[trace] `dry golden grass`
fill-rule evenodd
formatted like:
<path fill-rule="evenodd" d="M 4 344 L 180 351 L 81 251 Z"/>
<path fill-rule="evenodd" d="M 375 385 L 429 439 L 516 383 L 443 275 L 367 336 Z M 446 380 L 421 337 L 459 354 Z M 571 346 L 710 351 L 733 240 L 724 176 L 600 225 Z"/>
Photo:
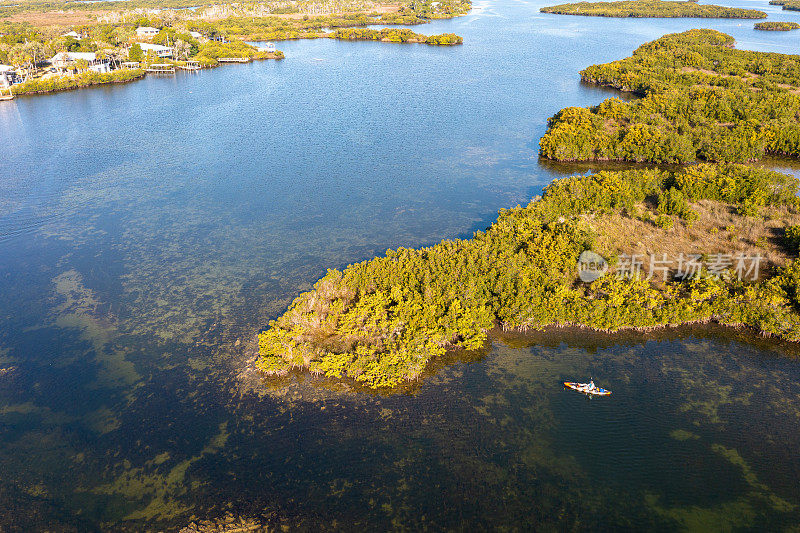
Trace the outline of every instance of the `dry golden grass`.
<path fill-rule="evenodd" d="M 79 10 L 77 11 L 58 11 L 36 12 L 24 12 L 5 17 L 0 17 L 0 21 L 5 21 L 17 23 L 27 22 L 36 27 L 69 27 L 77 25 L 88 24 L 94 22 L 96 17 L 107 13 L 107 11 L 89 11 Z"/>
<path fill-rule="evenodd" d="M 681 254 L 743 254 L 750 257 L 760 254 L 763 259 L 761 265 L 761 277 L 775 267 L 785 265 L 791 258 L 782 243 L 785 225 L 800 225 L 800 214 L 785 208 L 762 208 L 761 217 L 748 217 L 737 214 L 734 207 L 720 202 L 705 200 L 690 205 L 700 217 L 690 225 L 673 216 L 674 225 L 673 229 L 664 229 L 645 219 L 647 215 L 636 218 L 622 214 L 618 214 L 587 218 L 587 222 L 599 236 L 597 242 L 598 252 L 609 254 L 615 253 L 636 254 L 646 261 L 652 253 L 660 258 L 665 253 L 669 259 L 675 259 Z M 647 213 L 655 217 L 652 206 L 642 205 L 638 207 L 643 215 Z"/>

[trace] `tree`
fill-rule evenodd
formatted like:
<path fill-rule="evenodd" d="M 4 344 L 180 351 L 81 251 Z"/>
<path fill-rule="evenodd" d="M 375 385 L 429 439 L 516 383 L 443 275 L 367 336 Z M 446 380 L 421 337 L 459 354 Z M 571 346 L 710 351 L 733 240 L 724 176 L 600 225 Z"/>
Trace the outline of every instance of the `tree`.
<path fill-rule="evenodd" d="M 129 47 L 128 53 L 128 57 L 130 61 L 142 62 L 143 57 L 143 52 L 141 46 L 137 43 Z"/>

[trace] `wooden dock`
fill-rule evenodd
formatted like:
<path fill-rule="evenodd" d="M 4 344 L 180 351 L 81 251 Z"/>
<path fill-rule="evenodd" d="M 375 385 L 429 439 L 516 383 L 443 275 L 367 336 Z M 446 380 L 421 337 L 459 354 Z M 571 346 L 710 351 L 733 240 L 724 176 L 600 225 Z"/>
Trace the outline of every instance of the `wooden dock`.
<path fill-rule="evenodd" d="M 175 66 L 172 64 L 151 64 L 146 70 L 147 73 L 168 74 L 175 74 Z"/>
<path fill-rule="evenodd" d="M 246 58 L 218 58 L 217 61 L 221 63 L 247 63 L 251 61 L 251 60 L 252 59 L 244 57 Z"/>
<path fill-rule="evenodd" d="M 178 68 L 189 71 L 199 71 L 201 68 L 198 61 L 188 61 L 183 65 L 179 65 Z"/>
<path fill-rule="evenodd" d="M 14 99 L 15 97 L 10 87 L 6 89 L 0 88 L 0 101 L 9 101 Z"/>

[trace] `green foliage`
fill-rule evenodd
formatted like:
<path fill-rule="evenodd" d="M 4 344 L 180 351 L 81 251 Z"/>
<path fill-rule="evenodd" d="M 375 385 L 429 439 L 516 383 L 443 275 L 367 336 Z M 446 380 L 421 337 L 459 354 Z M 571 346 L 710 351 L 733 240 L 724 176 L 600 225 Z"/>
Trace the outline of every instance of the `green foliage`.
<path fill-rule="evenodd" d="M 180 32 L 172 28 L 163 28 L 153 37 L 152 41 L 154 44 L 158 44 L 166 46 L 174 46 L 177 41 L 182 41 L 190 45 L 190 56 L 194 56 L 198 54 L 200 47 L 200 43 L 193 38 L 186 32 Z"/>
<path fill-rule="evenodd" d="M 579 2 L 541 8 L 540 12 L 567 15 L 597 16 L 610 17 L 664 18 L 688 17 L 695 18 L 724 18 L 753 19 L 766 18 L 766 13 L 756 10 L 726 7 L 708 4 L 700 4 L 695 1 L 651 0 L 620 0 L 608 2 Z"/>
<path fill-rule="evenodd" d="M 697 220 L 698 216 L 697 212 L 690 207 L 687 201 L 685 194 L 679 189 L 673 187 L 659 192 L 658 196 L 658 204 L 657 209 L 659 214 L 664 215 L 676 215 L 688 223 L 691 223 Z M 657 220 L 656 224 L 660 225 Z"/>
<path fill-rule="evenodd" d="M 256 48 L 240 40 L 232 40 L 225 43 L 214 41 L 209 41 L 199 46 L 199 51 L 193 59 L 199 61 L 203 67 L 214 66 L 218 64 L 217 59 L 222 58 L 234 58 L 263 59 L 273 57 L 272 55 L 258 51 Z M 278 53 L 277 57 L 282 57 L 282 53 Z"/>
<path fill-rule="evenodd" d="M 674 228 L 674 221 L 669 215 L 665 214 L 658 214 L 654 220 L 654 224 L 660 228 L 667 230 Z"/>
<path fill-rule="evenodd" d="M 428 37 L 425 41 L 426 44 L 435 45 L 445 45 L 443 46 L 462 44 L 463 42 L 463 38 L 453 33 L 446 33 L 444 34 L 432 35 Z"/>
<path fill-rule="evenodd" d="M 64 76 L 45 79 L 34 79 L 14 86 L 14 94 L 18 95 L 44 93 L 81 88 L 97 85 L 113 83 L 123 83 L 135 80 L 144 76 L 144 71 L 140 69 L 131 69 L 127 70 L 118 70 L 108 73 L 84 72 L 74 76 Z"/>
<path fill-rule="evenodd" d="M 128 60 L 136 62 L 140 62 L 143 60 L 144 56 L 141 46 L 137 43 L 130 47 L 128 54 Z"/>
<path fill-rule="evenodd" d="M 771 31 L 788 31 L 793 30 L 800 29 L 800 24 L 794 22 L 776 21 L 772 21 L 768 22 L 762 22 L 754 24 L 754 29 L 758 30 Z"/>
<path fill-rule="evenodd" d="M 798 254 L 800 253 L 800 226 L 795 225 L 793 226 L 787 226 L 785 229 L 785 241 L 787 245 L 792 251 L 793 253 Z"/>
<path fill-rule="evenodd" d="M 585 69 L 581 74 L 584 81 L 642 94 L 643 98 L 630 102 L 610 98 L 594 108 L 566 108 L 550 119 L 548 130 L 539 143 L 542 157 L 559 160 L 617 160 L 668 163 L 689 163 L 697 160 L 746 162 L 759 159 L 766 153 L 800 156 L 800 56 L 738 50 L 732 49 L 733 38 L 712 30 L 691 30 L 678 34 L 668 35 L 640 47 L 627 59 Z"/>
<path fill-rule="evenodd" d="M 349 266 L 344 271 L 332 270 L 308 292 L 300 295 L 285 313 L 259 336 L 262 370 L 279 375 L 294 366 L 329 376 L 350 378 L 372 387 L 390 387 L 419 376 L 429 361 L 450 349 L 476 349 L 484 345 L 487 330 L 497 323 L 522 328 L 561 324 L 579 324 L 605 330 L 712 320 L 733 324 L 747 324 L 767 333 L 800 340 L 800 317 L 794 309 L 798 275 L 791 270 L 780 271 L 780 280 L 749 284 L 703 276 L 682 281 L 669 281 L 657 288 L 647 280 L 607 275 L 590 284 L 577 283 L 577 257 L 592 246 L 595 236 L 584 220 L 590 216 L 631 211 L 647 198 L 658 197 L 660 213 L 655 222 L 669 228 L 672 214 L 691 219 L 690 200 L 721 199 L 735 204 L 796 205 L 798 179 L 770 171 L 733 164 L 716 166 L 704 164 L 674 172 L 643 169 L 573 177 L 555 181 L 527 206 L 501 211 L 498 220 L 485 232 L 477 232 L 473 239 L 446 241 L 429 248 L 389 250 L 385 256 Z"/>
<path fill-rule="evenodd" d="M 408 29 L 392 28 L 384 28 L 379 30 L 364 28 L 349 28 L 345 29 L 338 29 L 329 35 L 331 38 L 344 40 L 368 40 L 403 43 L 423 43 L 435 45 L 450 45 L 461 44 L 463 41 L 461 37 L 454 34 L 445 34 L 428 36 L 416 33 Z"/>

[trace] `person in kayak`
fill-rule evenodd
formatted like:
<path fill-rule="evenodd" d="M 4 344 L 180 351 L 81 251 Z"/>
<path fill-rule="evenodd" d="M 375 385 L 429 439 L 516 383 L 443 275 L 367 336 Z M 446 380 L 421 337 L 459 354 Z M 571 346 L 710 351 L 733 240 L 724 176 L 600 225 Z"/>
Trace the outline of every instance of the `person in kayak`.
<path fill-rule="evenodd" d="M 592 381 L 594 380 L 590 378 L 590 381 L 587 388 L 590 390 L 594 390 L 596 388 L 594 382 Z"/>

